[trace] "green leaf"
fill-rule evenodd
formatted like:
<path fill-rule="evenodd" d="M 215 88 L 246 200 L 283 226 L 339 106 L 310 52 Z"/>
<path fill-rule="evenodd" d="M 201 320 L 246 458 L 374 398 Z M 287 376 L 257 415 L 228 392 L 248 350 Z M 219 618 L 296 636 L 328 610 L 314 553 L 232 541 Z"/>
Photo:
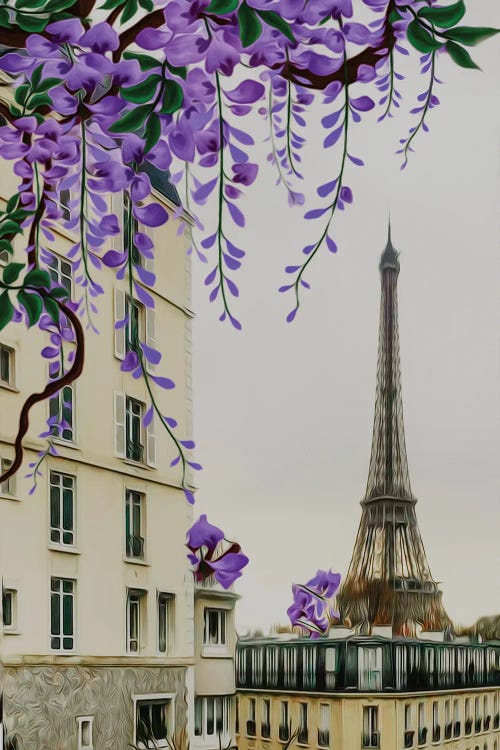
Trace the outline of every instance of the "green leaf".
<path fill-rule="evenodd" d="M 18 204 L 19 200 L 19 194 L 15 194 L 8 200 L 6 208 L 6 213 L 10 213 L 11 212 L 15 209 Z"/>
<path fill-rule="evenodd" d="M 36 293 L 29 293 L 24 290 L 20 290 L 17 295 L 19 303 L 23 306 L 26 311 L 28 318 L 29 327 L 38 322 L 43 308 L 41 297 Z"/>
<path fill-rule="evenodd" d="M 125 23 L 133 18 L 133 17 L 137 12 L 138 8 L 138 4 L 137 0 L 128 0 L 127 4 L 126 4 L 121 16 L 121 23 Z"/>
<path fill-rule="evenodd" d="M 162 82 L 162 77 L 157 74 L 153 74 L 140 83 L 133 86 L 121 90 L 121 96 L 126 100 L 134 103 L 138 103 L 142 104 L 151 100 L 157 92 L 158 84 Z"/>
<path fill-rule="evenodd" d="M 180 77 L 184 80 L 186 79 L 187 75 L 187 68 L 184 66 L 178 67 L 171 65 L 166 59 L 165 63 L 168 69 L 171 73 Z"/>
<path fill-rule="evenodd" d="M 156 68 L 160 68 L 160 61 L 148 55 L 135 53 L 125 52 L 123 56 L 126 59 L 134 59 L 138 61 L 142 71 L 147 71 Z"/>
<path fill-rule="evenodd" d="M 243 47 L 247 47 L 254 43 L 260 36 L 262 32 L 262 25 L 255 11 L 243 1 L 238 11 L 238 16 L 240 37 Z"/>
<path fill-rule="evenodd" d="M 145 149 L 145 153 L 147 153 L 156 145 L 160 138 L 161 134 L 161 123 L 160 119 L 157 115 L 153 113 L 147 121 L 146 130 Z"/>
<path fill-rule="evenodd" d="M 42 80 L 36 87 L 37 93 L 41 93 L 45 92 L 54 87 L 62 83 L 62 80 L 54 77 L 50 77 Z"/>
<path fill-rule="evenodd" d="M 34 269 L 29 271 L 24 278 L 23 284 L 24 286 L 37 287 L 48 289 L 50 289 L 51 283 L 50 275 L 47 271 L 40 269 Z"/>
<path fill-rule="evenodd" d="M 272 26 L 282 32 L 290 41 L 295 43 L 295 41 L 290 24 L 283 19 L 276 12 L 272 11 L 257 10 L 256 12 L 268 26 Z"/>
<path fill-rule="evenodd" d="M 407 37 L 410 43 L 419 51 L 425 53 L 431 52 L 443 46 L 443 44 L 434 39 L 430 33 L 420 25 L 416 19 L 411 21 L 407 29 Z"/>
<path fill-rule="evenodd" d="M 0 8 L 0 26 L 5 27 L 10 27 L 10 21 L 8 11 L 4 8 Z"/>
<path fill-rule="evenodd" d="M 446 44 L 446 48 L 451 58 L 455 63 L 464 68 L 475 69 L 480 69 L 478 65 L 473 61 L 468 51 L 453 41 L 448 41 Z"/>
<path fill-rule="evenodd" d="M 211 13 L 221 15 L 227 14 L 234 11 L 238 6 L 239 0 L 212 0 L 209 6 L 205 9 L 204 13 Z"/>
<path fill-rule="evenodd" d="M 0 223 L 0 237 L 7 235 L 14 235 L 20 233 L 22 230 L 18 223 L 10 220 Z"/>
<path fill-rule="evenodd" d="M 66 299 L 68 298 L 68 294 L 66 290 L 62 287 L 54 287 L 50 292 L 51 297 L 55 299 Z"/>
<path fill-rule="evenodd" d="M 59 322 L 60 312 L 59 307 L 55 301 L 48 296 L 44 301 L 45 310 L 51 318 L 56 324 Z"/>
<path fill-rule="evenodd" d="M 124 115 L 112 125 L 109 129 L 110 132 L 115 133 L 132 132 L 140 129 L 143 125 L 151 111 L 151 105 L 145 104 L 136 107 Z"/>
<path fill-rule="evenodd" d="M 19 263 L 11 263 L 5 267 L 3 273 L 3 282 L 6 284 L 11 284 L 15 282 L 18 278 L 22 270 L 25 266 L 25 264 Z"/>
<path fill-rule="evenodd" d="M 393 10 L 389 15 L 389 23 L 392 25 L 397 21 L 401 20 L 402 16 L 400 14 L 397 10 Z"/>
<path fill-rule="evenodd" d="M 30 32 L 39 32 L 44 30 L 46 25 L 49 21 L 49 17 L 43 18 L 30 14 L 24 14 L 17 11 L 16 21 L 20 28 L 25 31 Z"/>
<path fill-rule="evenodd" d="M 14 98 L 16 102 L 20 105 L 24 105 L 27 96 L 30 90 L 29 84 L 22 84 L 16 88 L 14 94 Z"/>
<path fill-rule="evenodd" d="M 146 10 L 148 12 L 152 12 L 154 9 L 154 5 L 153 0 L 139 0 L 139 6 Z"/>
<path fill-rule="evenodd" d="M 29 109 L 34 110 L 41 106 L 47 106 L 53 104 L 47 94 L 43 93 L 36 93 L 29 101 Z"/>
<path fill-rule="evenodd" d="M 8 252 L 8 253 L 12 255 L 13 253 L 13 249 L 11 244 L 8 240 L 2 239 L 0 239 L 0 250 L 4 250 Z"/>
<path fill-rule="evenodd" d="M 500 32 L 500 29 L 489 27 L 468 27 L 464 26 L 452 29 L 446 32 L 445 35 L 448 39 L 470 46 L 474 46 L 484 40 Z"/>
<path fill-rule="evenodd" d="M 0 330 L 2 330 L 12 319 L 14 312 L 14 308 L 11 302 L 8 291 L 6 289 L 0 296 Z"/>
<path fill-rule="evenodd" d="M 183 89 L 178 82 L 171 80 L 166 80 L 164 90 L 161 111 L 162 114 L 172 114 L 181 108 L 183 101 Z"/>
<path fill-rule="evenodd" d="M 462 19 L 465 14 L 466 10 L 465 4 L 463 0 L 458 0 L 458 2 L 445 7 L 424 7 L 418 12 L 418 16 L 429 20 L 436 26 L 443 28 L 449 28 L 457 24 Z"/>
<path fill-rule="evenodd" d="M 43 69 L 43 64 L 36 67 L 31 76 L 31 83 L 34 88 L 37 88 L 40 82 Z"/>
<path fill-rule="evenodd" d="M 123 5 L 124 5 L 126 0 L 106 0 L 106 2 L 98 9 L 111 10 L 112 10 Z"/>

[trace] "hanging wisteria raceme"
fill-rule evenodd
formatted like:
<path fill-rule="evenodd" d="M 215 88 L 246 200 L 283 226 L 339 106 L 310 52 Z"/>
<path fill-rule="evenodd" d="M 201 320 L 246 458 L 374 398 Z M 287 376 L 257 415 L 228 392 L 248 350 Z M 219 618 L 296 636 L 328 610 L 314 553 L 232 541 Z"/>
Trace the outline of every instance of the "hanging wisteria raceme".
<path fill-rule="evenodd" d="M 188 532 L 186 545 L 190 551 L 187 556 L 193 567 L 195 581 L 201 582 L 213 579 L 219 583 L 223 588 L 227 589 L 242 575 L 241 571 L 249 562 L 248 557 L 242 553 L 240 545 L 226 539 L 223 531 L 207 521 L 207 517 L 204 513 L 192 526 Z"/>
<path fill-rule="evenodd" d="M 334 598 L 339 588 L 341 578 L 340 574 L 331 571 L 318 570 L 315 576 L 304 585 L 298 584 L 292 584 L 293 604 L 286 610 L 292 626 L 300 627 L 302 631 L 314 638 L 328 632 L 333 620 L 340 616 L 334 607 Z"/>
<path fill-rule="evenodd" d="M 13 464 L 0 480 L 5 481 L 20 468 L 31 406 L 44 399 L 59 398 L 83 370 L 85 330 L 98 331 L 99 276 L 110 270 L 127 283 L 129 298 L 153 309 L 156 277 L 147 267 L 155 252 L 147 230 L 167 222 L 170 214 L 151 197 L 150 168 L 170 173 L 172 180 L 185 179 L 184 203 L 173 215 L 190 237 L 193 251 L 210 266 L 205 282 L 222 320 L 241 328 L 233 306 L 239 294 L 236 276 L 248 251 L 235 236 L 246 225 L 241 198 L 258 177 L 258 157 L 250 127 L 252 111 L 268 117 L 268 159 L 277 169 L 277 182 L 285 187 L 291 206 L 304 204 L 302 161 L 308 121 L 318 115 L 324 128 L 325 175 L 314 189 L 322 203 L 306 211 L 305 218 L 314 220 L 311 241 L 303 250 L 304 258 L 285 268 L 293 280 L 280 288 L 294 296 L 289 322 L 297 315 L 302 290 L 310 288 L 305 273 L 322 248 L 336 253 L 335 228 L 338 213 L 353 203 L 349 172 L 364 163 L 350 148 L 350 132 L 369 110 L 379 107 L 381 120 L 403 109 L 401 55 L 420 57 L 419 73 L 425 83 L 415 105 L 408 105 L 417 121 L 402 142 L 403 166 L 438 101 L 435 92 L 439 60 L 444 54 L 464 69 L 477 67 L 466 49 L 495 34 L 496 29 L 461 25 L 466 9 L 463 0 L 442 5 L 430 0 L 196 0 L 18 0 L 14 5 L 0 8 L 0 69 L 11 81 L 10 91 L 0 103 L 0 158 L 11 161 L 20 185 L 0 215 L 0 251 L 12 255 L 14 240 L 21 234 L 26 261 L 6 264 L 0 284 L 0 330 L 11 324 L 38 326 L 48 337 L 41 356 L 49 360 L 49 381 L 43 393 L 30 396 L 21 413 Z M 155 417 L 167 432 L 177 453 L 171 464 L 178 467 L 188 501 L 195 502 L 187 481 L 187 468 L 202 468 L 188 457 L 195 443 L 179 434 L 176 417 L 165 413 L 157 401 L 157 388 L 170 390 L 176 385 L 161 368 L 162 353 L 141 339 L 134 316 L 125 315 L 115 326 L 130 329 L 132 346 L 121 366 L 124 371 L 145 380 L 150 400 L 142 421 L 147 427 Z M 50 270 L 55 226 L 62 221 L 77 239 L 67 254 L 78 290 L 76 300 Z M 48 419 L 46 448 L 31 467 L 35 482 L 44 457 L 56 450 L 50 438 L 65 429 L 62 415 Z M 129 223 L 122 233 L 119 219 L 110 206 L 109 196 L 126 193 Z M 208 201 L 214 208 L 210 225 L 185 223 L 186 217 Z"/>

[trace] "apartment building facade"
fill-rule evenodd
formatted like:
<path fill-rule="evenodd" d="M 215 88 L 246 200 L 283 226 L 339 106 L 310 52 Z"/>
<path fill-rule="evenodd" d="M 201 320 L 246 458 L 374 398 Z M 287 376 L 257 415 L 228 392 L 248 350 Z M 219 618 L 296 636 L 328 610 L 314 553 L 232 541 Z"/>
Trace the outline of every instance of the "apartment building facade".
<path fill-rule="evenodd" d="M 439 643 L 398 638 L 371 637 L 323 638 L 315 641 L 291 636 L 287 640 L 272 638 L 240 641 L 237 652 L 237 676 L 238 714 L 236 726 L 238 750 L 276 750 L 291 741 L 301 747 L 322 750 L 364 750 L 369 747 L 384 750 L 402 750 L 408 748 L 441 748 L 449 750 L 498 750 L 500 743 L 500 643 Z"/>
<path fill-rule="evenodd" d="M 2 625 L 0 632 L 1 725 L 5 744 L 20 750 L 93 750 L 164 747 L 171 741 L 184 750 L 188 736 L 194 736 L 195 626 L 199 628 L 200 660 L 218 665 L 225 660 L 232 675 L 235 643 L 232 594 L 215 593 L 217 609 L 229 612 L 220 649 L 203 655 L 205 633 L 210 638 L 202 605 L 196 620 L 193 576 L 186 556 L 185 535 L 193 520 L 193 510 L 184 497 L 179 469 L 169 465 L 177 453 L 155 418 L 146 429 L 141 421 L 150 401 L 145 383 L 119 368 L 135 341 L 132 326 L 114 327 L 127 313 L 134 318 L 140 338 L 165 354 L 153 372 L 173 378 L 176 388 L 165 392 L 149 381 L 162 413 L 176 418 L 180 437 L 192 436 L 190 268 L 186 236 L 178 227 L 190 217 L 174 217 L 178 196 L 163 174 L 150 170 L 154 198 L 171 214 L 168 223 L 155 229 L 140 227 L 154 242 L 154 258 L 139 261 L 158 278 L 153 288 L 139 282 L 154 299 L 154 310 L 129 299 L 127 278 L 119 280 L 110 268 L 98 275 L 104 294 L 97 299 L 96 334 L 87 334 L 84 373 L 78 381 L 32 411 L 22 470 L 0 487 L 0 571 L 2 582 Z M 42 389 L 49 374 L 40 353 L 49 337 L 38 329 L 12 325 L 0 333 L 0 455 L 3 471 L 12 459 L 19 411 L 27 395 Z M 56 228 L 47 259 L 51 274 L 75 300 L 82 294 L 75 284 L 75 269 L 67 254 L 77 238 L 62 224 Z M 25 478 L 27 464 L 36 463 L 48 417 L 63 415 L 64 424 L 53 428 L 49 437 L 59 454 L 46 456 L 34 494 L 29 494 L 33 479 Z M 127 192 L 113 196 L 110 206 L 121 222 L 121 234 L 106 249 L 130 242 Z M 5 164 L 0 183 L 1 204 L 17 191 L 17 179 Z M 226 679 L 223 724 L 228 742 L 233 738 L 230 699 L 235 689 Z M 24 260 L 24 249 L 19 243 L 16 260 Z M 212 683 L 218 701 L 222 691 Z M 11 260 L 3 252 L 0 265 Z"/>

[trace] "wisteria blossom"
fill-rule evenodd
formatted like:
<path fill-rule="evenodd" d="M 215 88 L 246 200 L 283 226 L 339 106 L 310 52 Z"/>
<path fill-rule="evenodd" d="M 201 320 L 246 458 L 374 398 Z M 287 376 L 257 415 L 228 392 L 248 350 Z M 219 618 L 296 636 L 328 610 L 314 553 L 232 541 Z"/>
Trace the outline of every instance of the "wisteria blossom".
<path fill-rule="evenodd" d="M 327 633 L 333 619 L 339 616 L 333 605 L 333 599 L 339 588 L 341 578 L 340 574 L 332 571 L 318 570 L 315 576 L 304 585 L 296 584 L 292 585 L 293 604 L 286 610 L 292 626 L 298 626 L 312 636 L 310 637 L 317 638 L 321 634 Z"/>
<path fill-rule="evenodd" d="M 31 407 L 64 391 L 83 371 L 86 332 L 98 332 L 99 298 L 104 292 L 99 280 L 103 270 L 127 281 L 129 297 L 153 309 L 156 277 L 146 266 L 156 251 L 146 229 L 161 226 L 173 215 L 151 197 L 151 168 L 167 173 L 174 184 L 182 183 L 182 204 L 174 215 L 191 240 L 191 250 L 207 265 L 206 286 L 221 320 L 241 329 L 235 308 L 239 294 L 237 275 L 252 244 L 248 238 L 243 248 L 239 231 L 247 227 L 242 198 L 258 179 L 259 157 L 252 131 L 252 112 L 268 119 L 268 156 L 293 208 L 316 196 L 304 215 L 311 222 L 311 241 L 302 249 L 291 248 L 295 258 L 284 270 L 290 280 L 279 288 L 291 297 L 290 322 L 297 315 L 311 262 L 323 248 L 337 253 L 336 228 L 339 212 L 349 210 L 355 198 L 349 183 L 351 171 L 363 166 L 362 155 L 352 152 L 350 134 L 370 110 L 380 109 L 380 121 L 409 108 L 416 121 L 401 142 L 402 166 L 406 165 L 421 132 L 427 130 L 430 113 L 437 106 L 438 66 L 443 55 L 465 69 L 477 67 L 467 49 L 495 34 L 496 29 L 461 25 L 466 9 L 464 0 L 442 4 L 432 0 L 119 0 L 31 0 L 0 9 L 0 69 L 11 83 L 11 95 L 0 102 L 0 157 L 12 163 L 19 187 L 0 214 L 0 251 L 12 255 L 14 239 L 20 235 L 26 258 L 6 264 L 0 283 L 0 330 L 10 325 L 38 326 L 48 337 L 41 356 L 49 361 L 50 379 L 42 393 L 30 395 L 21 411 L 13 464 L 0 479 L 2 483 L 20 469 Z M 145 427 L 155 418 L 164 428 L 176 452 L 172 461 L 189 502 L 195 502 L 186 472 L 202 468 L 190 458 L 194 441 L 180 432 L 176 416 L 159 407 L 157 389 L 172 390 L 176 384 L 164 369 L 165 355 L 141 339 L 135 323 L 126 316 L 115 325 L 132 327 L 132 347 L 121 367 L 128 377 L 145 379 L 149 401 L 143 420 Z M 49 260 L 56 224 L 61 222 L 78 238 L 68 253 L 78 291 L 75 300 L 50 272 Z M 324 165 L 312 190 L 304 185 L 301 165 L 307 125 L 318 117 L 324 129 Z M 406 106 L 401 60 L 410 54 L 419 56 L 422 84 L 416 103 Z M 227 551 L 219 557 L 199 557 L 198 566 L 210 565 L 220 581 L 230 579 L 238 569 L 240 552 Z M 119 218 L 110 210 L 109 195 L 125 193 L 130 209 L 127 230 L 121 233 Z M 214 207 L 205 229 L 183 222 L 207 201 Z M 45 454 L 55 451 L 49 437 L 65 426 L 52 418 L 46 429 L 47 446 L 32 469 L 35 481 Z M 322 622 L 321 606 L 314 616 Z"/>
<path fill-rule="evenodd" d="M 213 577 L 223 588 L 227 589 L 242 575 L 241 571 L 249 562 L 248 557 L 242 553 L 240 545 L 226 539 L 222 530 L 207 521 L 207 517 L 204 513 L 192 526 L 188 532 L 186 545 L 189 549 L 188 559 L 192 563 L 195 580 L 201 582 Z"/>

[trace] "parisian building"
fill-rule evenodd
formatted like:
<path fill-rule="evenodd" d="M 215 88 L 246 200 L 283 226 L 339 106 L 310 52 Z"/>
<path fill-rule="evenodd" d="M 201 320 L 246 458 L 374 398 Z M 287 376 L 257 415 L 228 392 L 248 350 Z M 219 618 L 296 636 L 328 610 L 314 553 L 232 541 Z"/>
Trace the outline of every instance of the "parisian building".
<path fill-rule="evenodd" d="M 130 327 L 115 329 L 115 322 L 134 315 L 141 339 L 163 352 L 176 388 L 165 393 L 151 383 L 161 408 L 178 420 L 180 436 L 192 435 L 190 265 L 185 234 L 178 227 L 191 217 L 178 215 L 178 195 L 162 173 L 149 169 L 154 199 L 166 208 L 171 220 L 154 230 L 138 226 L 154 240 L 154 260 L 141 260 L 158 279 L 148 291 L 156 301 L 154 311 L 129 298 L 126 278 L 120 282 L 110 268 L 99 275 L 105 293 L 98 298 L 97 334 L 87 334 L 85 370 L 79 381 L 31 411 L 23 469 L 0 486 L 0 567 L 2 598 L 0 637 L 1 747 L 10 750 L 118 750 L 168 747 L 186 750 L 187 744 L 206 749 L 234 746 L 234 706 L 235 594 L 210 581 L 196 587 L 186 555 L 186 533 L 193 521 L 192 507 L 186 502 L 177 469 L 169 466 L 175 454 L 165 432 L 154 421 L 145 429 L 141 421 L 148 401 L 146 385 L 119 368 L 133 343 Z M 0 458 L 3 473 L 10 465 L 20 409 L 27 396 L 44 388 L 48 373 L 40 354 L 49 337 L 37 329 L 16 325 L 0 332 Z M 61 221 L 48 245 L 50 274 L 76 300 L 75 270 L 67 254 L 77 238 Z M 46 443 L 38 437 L 46 428 L 46 418 L 63 413 L 65 428 L 52 430 L 50 437 L 59 455 L 45 458 L 34 494 L 25 469 Z M 130 241 L 128 194 L 114 195 L 110 207 L 121 220 L 121 235 L 116 239 L 125 249 Z M 0 183 L 1 204 L 17 192 L 18 179 L 4 163 Z M 69 215 L 71 195 L 61 195 L 65 217 Z M 26 252 L 19 242 L 15 260 L 23 260 Z M 2 250 L 0 267 L 11 258 Z"/>
<path fill-rule="evenodd" d="M 431 574 L 416 517 L 416 499 L 411 488 L 404 433 L 398 327 L 397 286 L 400 263 L 389 232 L 388 242 L 380 260 L 381 302 L 375 414 L 370 465 L 360 524 L 348 573 L 337 597 L 339 613 L 328 634 L 314 640 L 294 632 L 265 638 L 240 638 L 237 649 L 237 742 L 239 750 L 273 750 L 290 746 L 334 750 L 426 748 L 446 748 L 450 750 L 500 750 L 500 642 L 457 636 L 442 603 L 442 594 Z"/>

